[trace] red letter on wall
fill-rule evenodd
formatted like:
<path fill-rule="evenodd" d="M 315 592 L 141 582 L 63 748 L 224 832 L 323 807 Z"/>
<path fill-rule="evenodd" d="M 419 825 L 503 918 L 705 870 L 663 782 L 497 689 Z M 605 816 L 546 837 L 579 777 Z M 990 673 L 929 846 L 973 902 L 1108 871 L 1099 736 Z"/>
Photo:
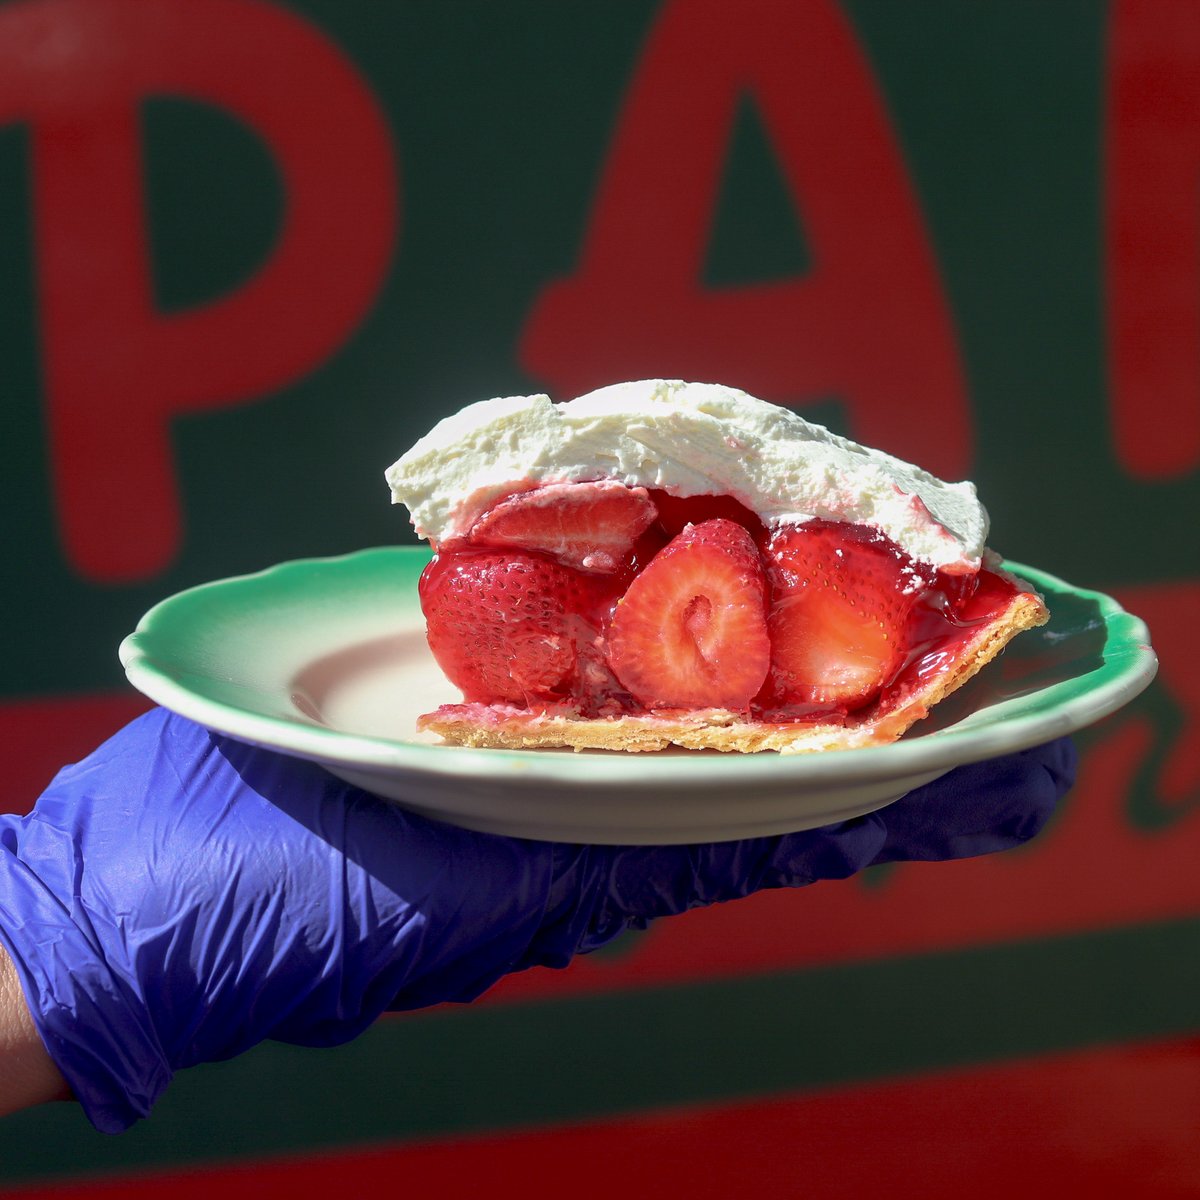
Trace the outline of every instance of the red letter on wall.
<path fill-rule="evenodd" d="M 968 473 L 971 449 L 970 420 L 952 322 L 916 201 L 870 69 L 847 23 L 831 0 L 752 0 L 733 6 L 718 0 L 678 0 L 668 6 L 652 32 L 628 95 L 599 188 L 577 275 L 546 290 L 529 319 L 521 347 L 522 365 L 564 398 L 617 378 L 675 376 L 736 384 L 777 400 L 838 396 L 846 402 L 855 435 L 952 478 Z M 758 105 L 813 251 L 814 270 L 795 281 L 716 290 L 703 288 L 700 281 L 736 105 L 748 93 Z"/>
<path fill-rule="evenodd" d="M 1115 443 L 1120 460 L 1133 475 L 1151 478 L 1179 475 L 1200 464 L 1200 74 L 1200 14 L 1192 0 L 1118 0 L 1112 11 L 1110 37 L 1110 93 L 1107 135 L 1109 324 Z"/>
<path fill-rule="evenodd" d="M 65 551 L 73 567 L 94 579 L 113 582 L 146 577 L 163 568 L 180 547 L 182 525 L 168 428 L 173 415 L 248 402 L 301 376 L 336 348 L 366 311 L 386 271 L 396 221 L 395 171 L 388 132 L 375 101 L 349 62 L 314 27 L 279 8 L 254 0 L 173 0 L 168 5 L 132 0 L 30 0 L 0 9 L 0 120 L 31 125 L 37 274 L 44 376 L 56 497 Z M 280 239 L 264 268 L 240 290 L 208 305 L 170 316 L 153 310 L 137 122 L 139 101 L 154 94 L 182 95 L 222 108 L 257 131 L 274 154 L 285 187 L 285 221 Z"/>

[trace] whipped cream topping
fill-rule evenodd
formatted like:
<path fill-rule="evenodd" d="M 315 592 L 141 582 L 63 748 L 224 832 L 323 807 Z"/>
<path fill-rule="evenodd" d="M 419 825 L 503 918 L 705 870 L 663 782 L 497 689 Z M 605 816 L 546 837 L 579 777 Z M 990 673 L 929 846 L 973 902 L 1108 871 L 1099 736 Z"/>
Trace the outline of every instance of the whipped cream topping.
<path fill-rule="evenodd" d="M 771 528 L 823 518 L 877 527 L 914 558 L 951 571 L 971 571 L 979 567 L 988 531 L 988 518 L 971 482 L 946 483 L 909 463 L 841 437 L 791 411 L 727 386 L 667 380 L 647 380 L 612 385 L 560 404 L 543 394 L 477 401 L 440 422 L 385 472 L 394 502 L 408 507 L 417 534 L 438 543 L 467 533 L 478 516 L 500 498 L 535 484 L 615 479 L 627 485 L 663 489 L 676 495 L 725 494 L 735 497 Z"/>

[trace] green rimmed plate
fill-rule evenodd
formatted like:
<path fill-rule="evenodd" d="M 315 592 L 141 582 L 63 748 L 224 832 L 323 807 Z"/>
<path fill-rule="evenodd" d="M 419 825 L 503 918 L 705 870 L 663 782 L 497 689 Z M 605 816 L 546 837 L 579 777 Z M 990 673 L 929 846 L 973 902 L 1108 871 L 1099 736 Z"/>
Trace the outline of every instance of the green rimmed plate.
<path fill-rule="evenodd" d="M 121 661 L 132 684 L 159 704 L 224 734 L 318 762 L 345 779 L 426 815 L 475 829 L 530 838 L 606 843 L 677 843 L 746 837 L 810 828 L 875 810 L 956 766 L 1028 747 L 1089 725 L 1120 708 L 1148 685 L 1158 666 L 1145 624 L 1103 593 L 1076 588 L 1044 572 L 1012 563 L 1006 565 L 1044 593 L 1052 615 L 1047 626 L 1019 635 L 999 658 L 893 745 L 812 755 L 734 755 L 679 750 L 639 755 L 605 752 L 483 750 L 440 746 L 414 732 L 417 715 L 461 697 L 445 680 L 427 650 L 416 585 L 429 553 L 422 547 L 368 549 L 342 557 L 296 561 L 189 589 L 154 606 L 120 647 Z"/>

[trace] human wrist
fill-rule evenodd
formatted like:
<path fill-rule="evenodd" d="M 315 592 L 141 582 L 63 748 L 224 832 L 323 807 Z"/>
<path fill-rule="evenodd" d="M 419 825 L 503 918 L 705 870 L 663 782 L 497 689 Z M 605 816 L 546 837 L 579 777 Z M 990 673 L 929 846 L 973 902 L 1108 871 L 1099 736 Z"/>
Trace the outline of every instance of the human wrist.
<path fill-rule="evenodd" d="M 70 1090 L 39 1037 L 26 1000 L 15 965 L 0 940 L 0 1116 L 45 1102 L 70 1098 Z"/>

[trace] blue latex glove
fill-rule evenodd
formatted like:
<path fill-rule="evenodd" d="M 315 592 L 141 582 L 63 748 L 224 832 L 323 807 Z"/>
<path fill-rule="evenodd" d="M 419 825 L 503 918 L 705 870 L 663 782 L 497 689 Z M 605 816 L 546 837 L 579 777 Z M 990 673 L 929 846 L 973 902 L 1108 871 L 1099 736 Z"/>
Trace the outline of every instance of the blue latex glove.
<path fill-rule="evenodd" d="M 78 765 L 63 769 L 28 817 L 0 816 L 0 937 L 13 957 L 41 1037 L 92 1122 L 103 1131 L 119 1131 L 144 1115 L 181 1067 L 232 1057 L 266 1038 L 322 1047 L 350 1040 L 386 1010 L 473 999 L 507 973 L 537 964 L 555 966 L 661 916 L 767 889 L 845 877 L 874 862 L 958 857 L 1005 849 L 1036 834 L 1074 778 L 1074 749 L 1068 741 L 955 771 L 874 815 L 790 836 L 689 847 L 582 847 L 476 834 L 410 814 L 334 778 L 316 765 L 241 744 L 158 709 L 131 724 Z"/>

